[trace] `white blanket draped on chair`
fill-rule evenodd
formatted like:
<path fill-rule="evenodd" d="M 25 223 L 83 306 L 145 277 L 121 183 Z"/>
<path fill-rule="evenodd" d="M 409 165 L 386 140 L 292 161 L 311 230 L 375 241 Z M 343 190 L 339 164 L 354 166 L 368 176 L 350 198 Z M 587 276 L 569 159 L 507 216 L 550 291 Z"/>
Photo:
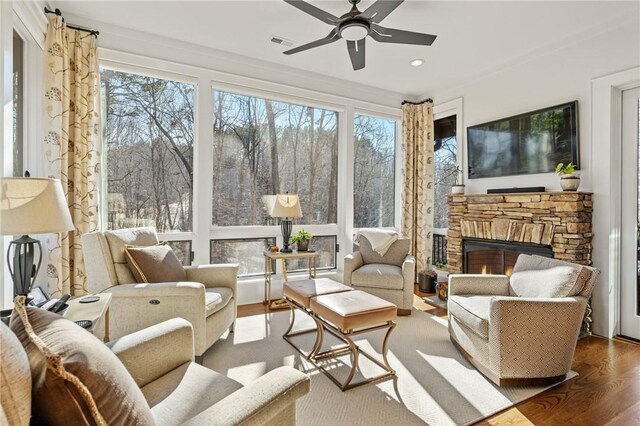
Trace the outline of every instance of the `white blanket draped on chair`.
<path fill-rule="evenodd" d="M 372 249 L 382 256 L 384 256 L 393 243 L 400 237 L 396 231 L 390 230 L 371 228 L 366 228 L 358 231 L 355 237 L 355 244 L 360 245 L 359 237 L 363 236 L 370 242 Z"/>

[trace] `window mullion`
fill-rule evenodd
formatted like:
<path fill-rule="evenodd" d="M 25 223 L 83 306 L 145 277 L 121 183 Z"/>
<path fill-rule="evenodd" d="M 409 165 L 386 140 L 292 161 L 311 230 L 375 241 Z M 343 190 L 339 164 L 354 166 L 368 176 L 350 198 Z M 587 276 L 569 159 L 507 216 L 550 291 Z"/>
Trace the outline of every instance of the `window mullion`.
<path fill-rule="evenodd" d="M 353 194 L 354 184 L 354 117 L 355 113 L 352 105 L 348 105 L 345 113 L 340 114 L 339 143 L 339 152 L 338 157 L 340 174 L 338 176 L 339 188 L 344 189 L 339 191 L 338 208 L 339 215 L 338 226 L 341 231 L 338 237 L 338 243 L 342 247 L 342 251 L 337 255 L 337 268 L 342 270 L 344 262 L 344 255 L 351 252 L 351 248 L 353 244 L 354 210 Z"/>
<path fill-rule="evenodd" d="M 194 145 L 193 213 L 194 219 L 193 225 L 195 237 L 192 246 L 195 253 L 194 264 L 210 264 L 210 245 L 208 236 L 211 228 L 212 206 L 211 198 L 212 192 L 213 152 L 213 134 L 211 130 L 213 126 L 213 93 L 211 89 L 210 82 L 205 76 L 200 76 L 196 89 L 195 126 L 196 131 Z"/>

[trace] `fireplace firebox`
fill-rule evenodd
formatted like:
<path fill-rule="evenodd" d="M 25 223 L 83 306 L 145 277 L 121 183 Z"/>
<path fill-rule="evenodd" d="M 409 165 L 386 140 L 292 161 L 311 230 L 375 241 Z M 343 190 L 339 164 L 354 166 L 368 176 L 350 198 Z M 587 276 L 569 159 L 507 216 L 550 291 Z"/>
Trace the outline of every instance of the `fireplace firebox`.
<path fill-rule="evenodd" d="M 512 271 L 517 259 L 520 254 L 533 254 L 553 258 L 553 250 L 549 247 L 535 244 L 531 244 L 512 242 L 499 242 L 481 239 L 463 238 L 463 269 L 464 273 L 473 274 L 502 274 L 511 275 Z"/>

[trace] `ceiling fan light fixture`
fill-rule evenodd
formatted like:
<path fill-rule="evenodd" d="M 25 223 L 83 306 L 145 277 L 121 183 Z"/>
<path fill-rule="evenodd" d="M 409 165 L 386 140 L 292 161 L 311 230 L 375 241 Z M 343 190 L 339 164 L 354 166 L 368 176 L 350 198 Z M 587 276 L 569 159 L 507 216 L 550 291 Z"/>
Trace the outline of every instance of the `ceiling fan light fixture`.
<path fill-rule="evenodd" d="M 410 61 L 410 65 L 414 67 L 418 67 L 424 64 L 424 59 L 421 59 L 417 58 L 419 59 L 414 59 Z"/>
<path fill-rule="evenodd" d="M 340 36 L 344 39 L 350 41 L 355 41 L 364 39 L 369 33 L 370 29 L 368 24 L 364 22 L 357 22 L 349 22 L 340 27 Z"/>

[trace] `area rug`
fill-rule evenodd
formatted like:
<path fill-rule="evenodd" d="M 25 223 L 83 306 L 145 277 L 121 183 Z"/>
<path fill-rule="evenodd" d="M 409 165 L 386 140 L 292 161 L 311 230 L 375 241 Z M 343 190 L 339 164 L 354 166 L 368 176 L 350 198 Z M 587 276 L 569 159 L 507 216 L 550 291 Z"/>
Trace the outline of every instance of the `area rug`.
<path fill-rule="evenodd" d="M 429 296 L 427 297 L 423 297 L 423 301 L 426 303 L 438 308 L 445 309 L 447 309 L 447 301 L 445 301 L 441 300 L 438 296 Z"/>
<path fill-rule="evenodd" d="M 391 336 L 388 355 L 390 364 L 396 371 L 396 378 L 342 392 L 324 374 L 305 359 L 281 337 L 288 325 L 290 316 L 288 311 L 237 318 L 234 334 L 226 334 L 204 355 L 203 364 L 246 385 L 267 372 L 283 365 L 291 366 L 311 376 L 311 391 L 297 402 L 297 424 L 302 425 L 464 425 L 473 423 L 544 391 L 548 387 L 497 387 L 482 376 L 462 357 L 450 342 L 445 319 L 414 309 L 412 315 L 398 318 L 397 326 Z M 381 350 L 383 333 L 376 332 L 359 336 L 356 343 L 378 354 Z M 338 360 L 326 361 L 336 375 L 345 377 L 349 370 L 350 360 L 345 356 Z M 364 377 L 380 373 L 379 368 L 361 356 L 359 366 Z M 314 323 L 306 315 L 298 314 L 295 330 L 312 327 Z M 313 334 L 296 337 L 296 343 L 306 349 L 311 348 L 314 338 Z M 578 376 L 576 372 L 570 372 L 568 379 Z M 324 345 L 338 344 L 337 339 Z"/>

